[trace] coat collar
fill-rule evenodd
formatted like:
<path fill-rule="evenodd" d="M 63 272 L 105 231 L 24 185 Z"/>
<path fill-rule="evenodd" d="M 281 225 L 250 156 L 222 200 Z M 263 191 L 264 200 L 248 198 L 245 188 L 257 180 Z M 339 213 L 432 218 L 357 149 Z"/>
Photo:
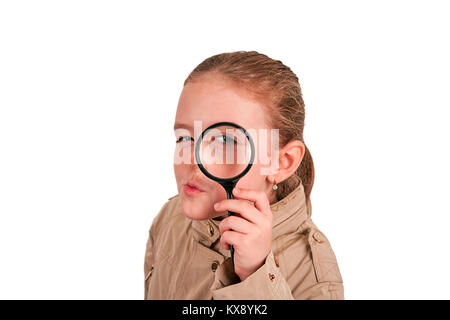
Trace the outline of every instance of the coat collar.
<path fill-rule="evenodd" d="M 284 234 L 295 232 L 308 217 L 306 205 L 304 189 L 302 184 L 299 184 L 299 186 L 282 199 L 270 205 L 273 216 L 272 240 L 273 240 Z M 220 237 L 219 226 L 220 221 L 217 221 L 213 219 L 207 219 L 203 220 L 192 220 L 192 233 L 195 240 L 200 243 L 208 247 L 209 247 Z"/>

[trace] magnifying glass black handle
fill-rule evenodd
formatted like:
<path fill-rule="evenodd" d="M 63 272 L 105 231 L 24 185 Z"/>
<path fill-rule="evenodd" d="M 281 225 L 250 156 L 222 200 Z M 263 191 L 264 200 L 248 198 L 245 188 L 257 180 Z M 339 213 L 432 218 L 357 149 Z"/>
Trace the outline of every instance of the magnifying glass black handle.
<path fill-rule="evenodd" d="M 234 199 L 234 197 L 232 193 L 232 191 L 234 188 L 235 184 L 234 184 L 230 186 L 225 186 L 225 188 L 227 195 L 227 199 Z M 234 249 L 233 245 L 230 245 L 230 250 L 231 258 L 233 266 L 234 268 Z M 228 216 L 234 215 L 237 213 L 230 211 L 228 211 Z"/>
<path fill-rule="evenodd" d="M 233 266 L 234 268 L 234 249 L 233 245 L 230 245 L 230 252 Z M 228 216 L 235 215 L 235 212 L 228 211 Z"/>

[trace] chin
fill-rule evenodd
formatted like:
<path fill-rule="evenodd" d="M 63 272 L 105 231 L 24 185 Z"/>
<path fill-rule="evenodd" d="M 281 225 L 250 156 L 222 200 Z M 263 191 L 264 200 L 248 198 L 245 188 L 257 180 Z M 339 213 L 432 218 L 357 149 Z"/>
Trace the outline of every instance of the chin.
<path fill-rule="evenodd" d="M 181 205 L 183 214 L 188 218 L 194 220 L 202 220 L 209 219 L 210 217 L 210 213 L 208 209 L 197 201 L 193 200 L 195 201 L 185 199 L 181 199 Z"/>

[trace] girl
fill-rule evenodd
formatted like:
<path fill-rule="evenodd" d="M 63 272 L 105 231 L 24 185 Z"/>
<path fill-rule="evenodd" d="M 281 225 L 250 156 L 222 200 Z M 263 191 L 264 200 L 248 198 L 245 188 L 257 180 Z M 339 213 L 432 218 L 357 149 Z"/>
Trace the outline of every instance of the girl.
<path fill-rule="evenodd" d="M 343 299 L 343 283 L 335 256 L 328 240 L 312 221 L 310 195 L 314 180 L 314 168 L 312 158 L 303 138 L 305 113 L 301 90 L 297 76 L 282 62 L 256 52 L 239 51 L 214 55 L 197 66 L 186 79 L 179 100 L 174 126 L 176 137 L 175 156 L 193 161 L 173 162 L 178 194 L 168 199 L 152 222 L 146 247 L 144 268 L 145 280 L 145 299 Z M 248 173 L 241 178 L 233 191 L 234 199 L 227 199 L 225 190 L 221 185 L 205 176 L 194 161 L 193 147 L 201 131 L 212 124 L 224 121 L 233 122 L 247 129 L 254 129 L 250 134 L 256 142 L 256 155 L 261 142 L 269 146 L 266 156 L 270 159 L 270 166 L 256 160 Z M 260 134 L 278 128 L 278 149 L 275 155 L 272 149 L 271 134 Z M 234 246 L 234 266 L 231 260 L 230 245 Z M 199 122 L 203 128 L 197 132 L 194 127 Z M 235 216 L 227 216 L 228 211 L 236 212 Z"/>

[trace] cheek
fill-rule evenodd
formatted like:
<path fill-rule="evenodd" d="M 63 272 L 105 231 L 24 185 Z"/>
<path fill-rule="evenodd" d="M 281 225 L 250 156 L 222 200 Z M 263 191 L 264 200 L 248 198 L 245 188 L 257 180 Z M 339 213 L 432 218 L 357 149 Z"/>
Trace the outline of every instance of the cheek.
<path fill-rule="evenodd" d="M 248 189 L 257 190 L 264 190 L 265 186 L 265 184 L 266 176 L 262 175 L 260 171 L 261 166 L 257 164 L 254 164 L 248 173 L 240 179 L 238 183 L 237 182 L 237 187 L 240 187 Z"/>
<path fill-rule="evenodd" d="M 214 195 L 213 199 L 214 203 L 222 200 L 227 199 L 226 191 L 225 190 L 219 183 L 215 182 L 214 183 Z"/>

